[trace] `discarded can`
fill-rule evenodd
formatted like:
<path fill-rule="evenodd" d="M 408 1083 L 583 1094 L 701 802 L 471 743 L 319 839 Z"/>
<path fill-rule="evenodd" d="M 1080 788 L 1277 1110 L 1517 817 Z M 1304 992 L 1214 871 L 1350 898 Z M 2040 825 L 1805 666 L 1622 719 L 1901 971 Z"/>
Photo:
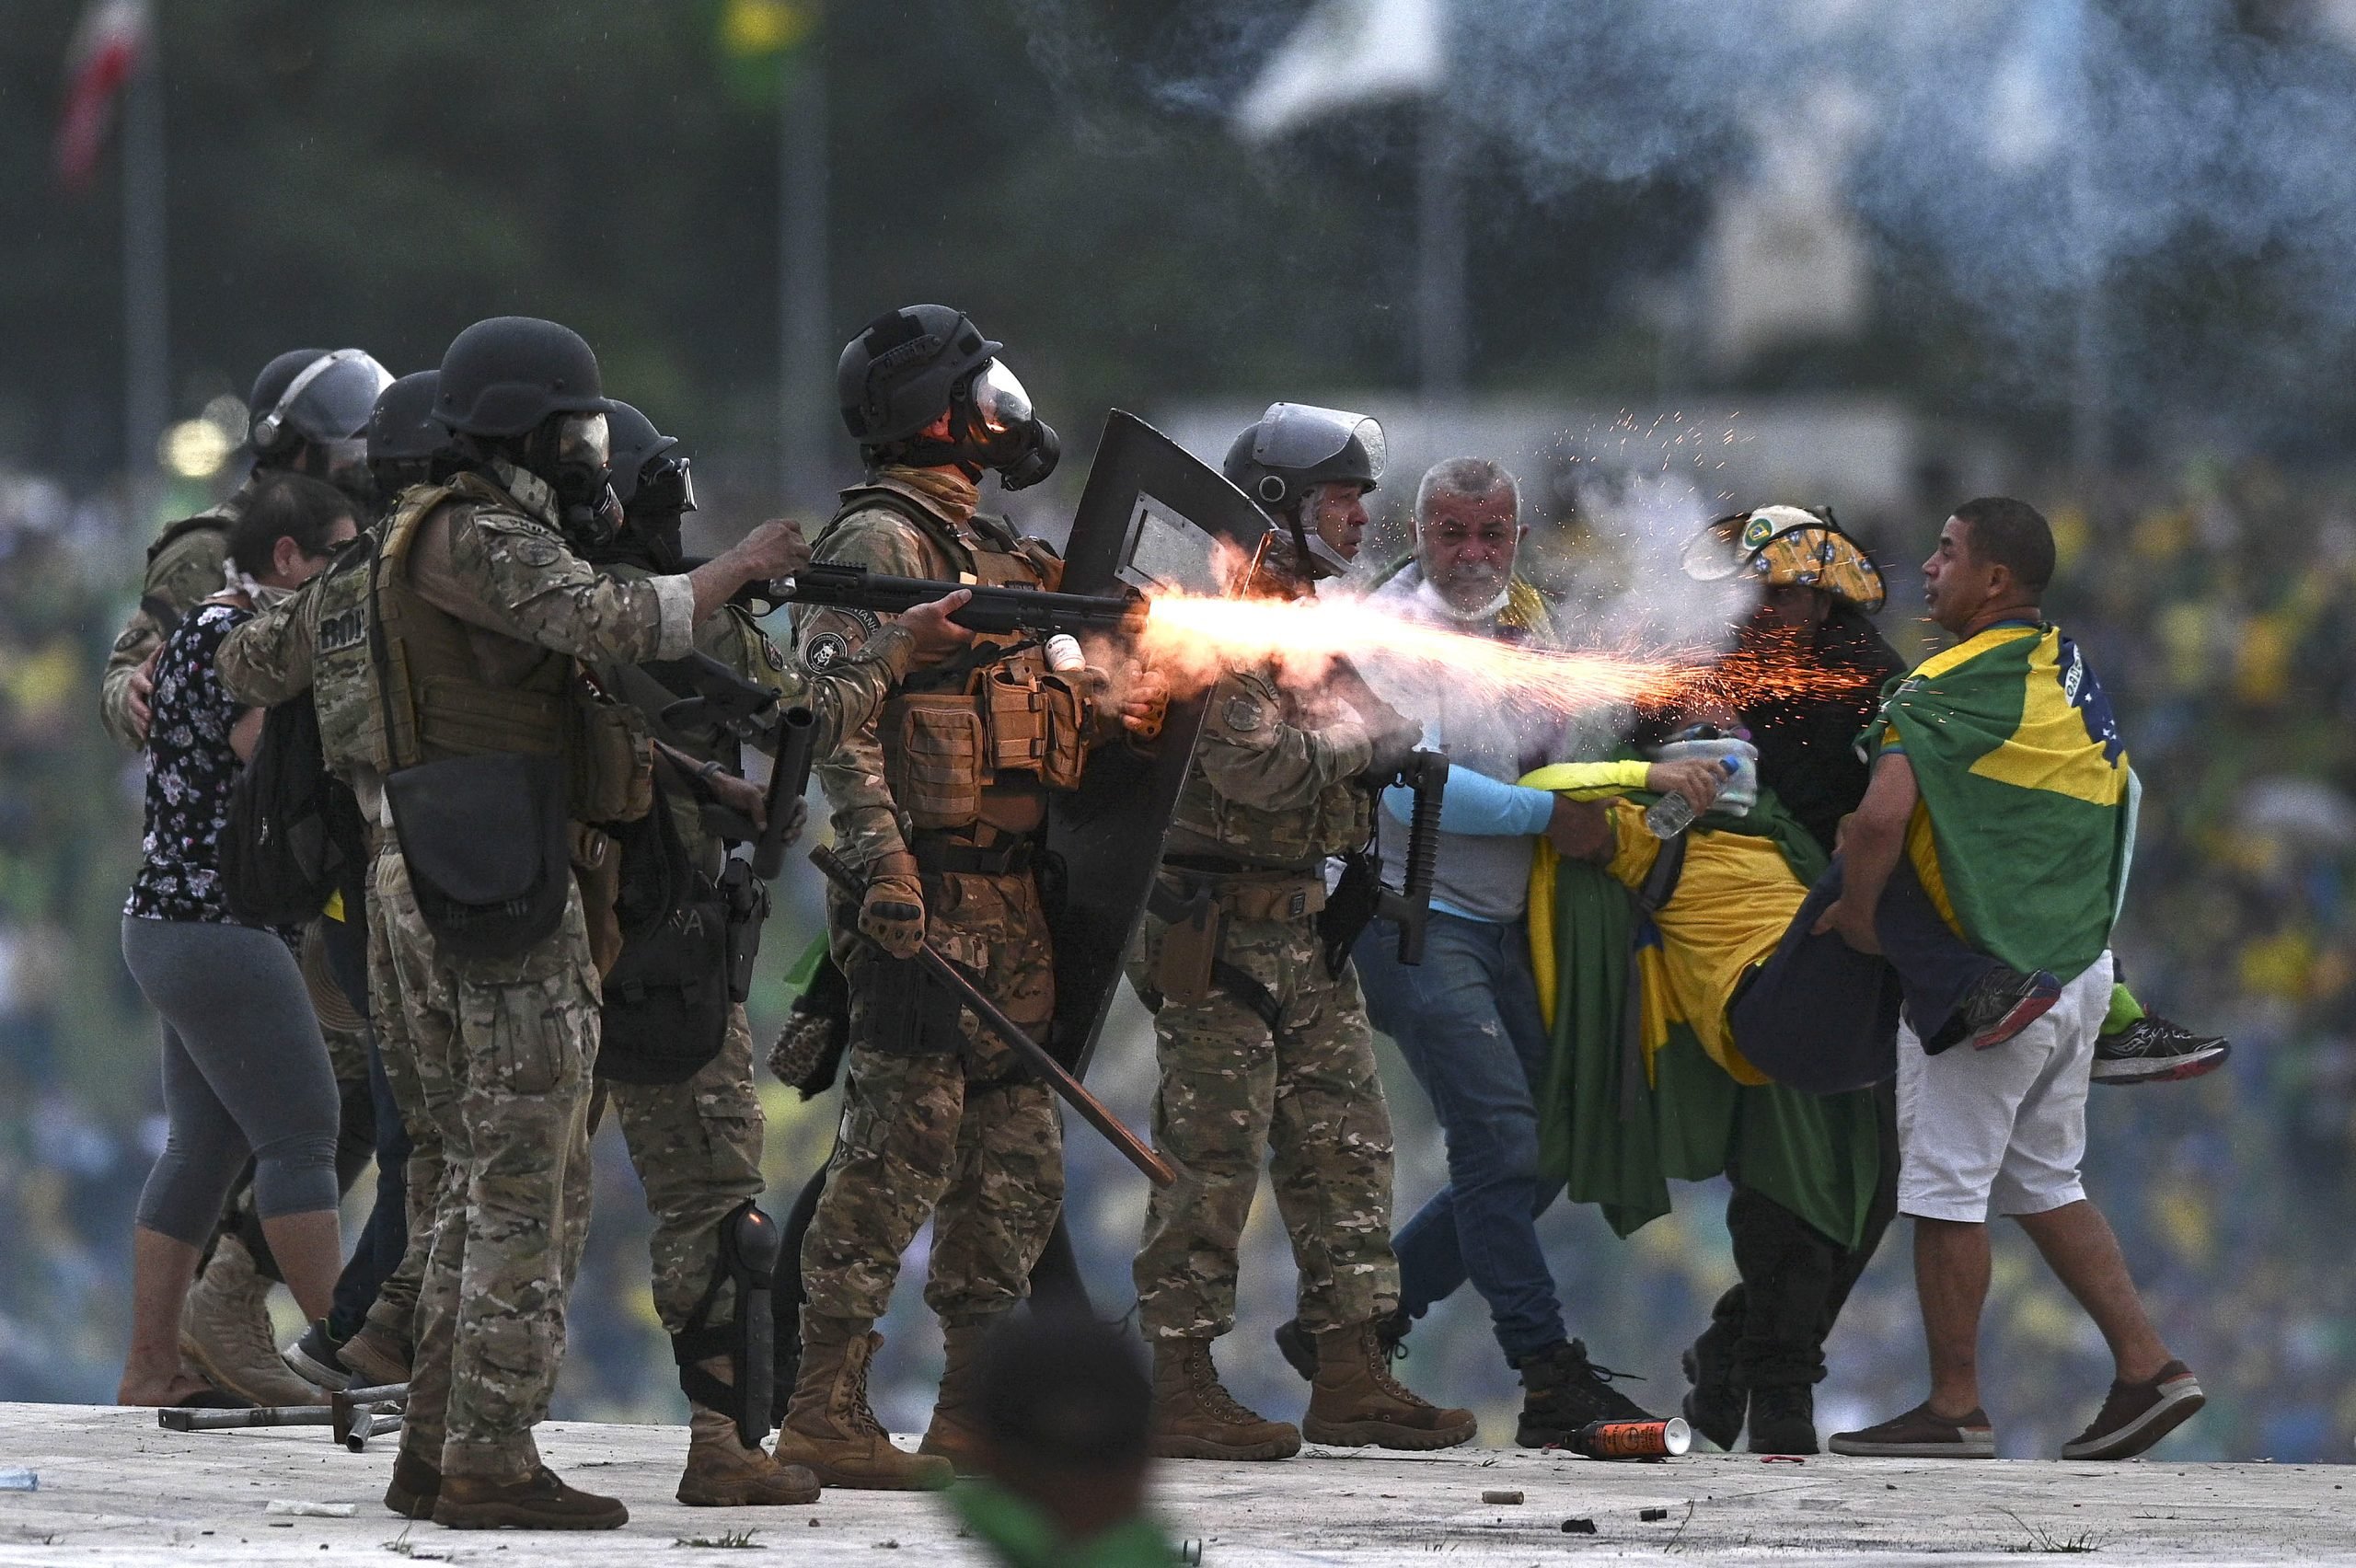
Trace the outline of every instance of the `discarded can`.
<path fill-rule="evenodd" d="M 33 1492 L 38 1490 L 38 1475 L 33 1470 L 19 1467 L 0 1468 L 0 1492 Z"/>
<path fill-rule="evenodd" d="M 1664 1420 L 1592 1422 L 1568 1435 L 1564 1446 L 1588 1458 L 1600 1459 L 1655 1459 L 1684 1455 L 1691 1448 L 1691 1428 L 1681 1417 Z"/>
<path fill-rule="evenodd" d="M 1519 1505 L 1524 1502 L 1524 1493 L 1518 1490 L 1484 1490 L 1481 1495 L 1482 1503 L 1489 1505 Z"/>

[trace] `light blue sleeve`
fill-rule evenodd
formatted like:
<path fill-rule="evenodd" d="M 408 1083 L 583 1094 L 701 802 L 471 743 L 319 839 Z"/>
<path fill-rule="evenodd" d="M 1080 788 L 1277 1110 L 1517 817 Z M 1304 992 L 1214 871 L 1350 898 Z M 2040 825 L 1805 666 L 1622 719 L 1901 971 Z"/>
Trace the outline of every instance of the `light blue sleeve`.
<path fill-rule="evenodd" d="M 1440 824 L 1445 831 L 1470 836 L 1532 836 L 1544 832 L 1552 817 L 1554 797 L 1549 792 L 1511 784 L 1458 767 L 1450 769 L 1443 800 Z M 1393 785 L 1384 792 L 1385 808 L 1401 823 L 1410 822 L 1415 794 L 1404 786 Z"/>

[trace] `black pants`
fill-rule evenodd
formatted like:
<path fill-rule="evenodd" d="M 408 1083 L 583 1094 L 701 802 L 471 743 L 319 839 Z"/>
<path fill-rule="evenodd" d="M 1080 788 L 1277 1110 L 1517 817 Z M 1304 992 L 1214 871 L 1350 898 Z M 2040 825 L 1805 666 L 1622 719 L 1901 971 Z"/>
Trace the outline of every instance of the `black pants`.
<path fill-rule="evenodd" d="M 1705 1336 L 1729 1345 L 1738 1386 L 1755 1388 L 1813 1384 L 1824 1376 L 1826 1342 L 1854 1286 L 1876 1253 L 1897 1212 L 1898 1168 L 1894 1082 L 1885 1082 L 1875 1090 L 1881 1170 L 1856 1248 L 1845 1248 L 1776 1202 L 1743 1186 L 1738 1171 L 1726 1218 L 1740 1281 L 1717 1301 Z"/>

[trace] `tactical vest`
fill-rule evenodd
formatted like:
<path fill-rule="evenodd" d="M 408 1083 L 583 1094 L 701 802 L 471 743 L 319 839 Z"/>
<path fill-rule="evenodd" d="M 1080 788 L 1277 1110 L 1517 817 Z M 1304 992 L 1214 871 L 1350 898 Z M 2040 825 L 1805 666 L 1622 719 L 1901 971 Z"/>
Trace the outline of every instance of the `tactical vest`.
<path fill-rule="evenodd" d="M 357 547 L 341 552 L 323 572 L 311 591 L 312 692 L 324 757 L 330 768 L 349 780 L 360 767 L 387 772 L 377 688 L 370 661 L 371 628 L 370 581 L 378 536 L 372 531 Z"/>
<path fill-rule="evenodd" d="M 372 552 L 352 552 L 367 569 L 343 573 L 318 596 L 314 658 L 316 689 L 336 693 L 322 699 L 322 741 L 331 765 L 364 762 L 382 774 L 447 758 L 496 753 L 558 755 L 567 763 L 569 814 L 589 823 L 632 820 L 644 813 L 652 799 L 651 767 L 642 726 L 627 708 L 594 698 L 569 655 L 544 650 L 513 685 L 491 685 L 479 674 L 467 624 L 423 599 L 410 579 L 410 554 L 422 523 L 445 501 L 511 508 L 514 502 L 485 480 L 468 473 L 441 485 L 412 487 L 385 525 Z M 365 683 L 366 701 L 351 705 L 343 695 L 353 679 Z"/>
<path fill-rule="evenodd" d="M 1086 760 L 1092 700 L 1091 676 L 1054 672 L 1037 641 L 1023 634 L 976 634 L 967 652 L 936 669 L 912 674 L 884 705 L 878 719 L 887 786 L 912 827 L 922 832 L 968 829 L 989 814 L 987 798 L 1077 788 Z M 1019 537 L 1001 521 L 976 516 L 971 526 L 998 548 L 974 550 L 940 518 L 895 491 L 879 488 L 851 491 L 827 532 L 856 512 L 881 505 L 911 522 L 950 561 L 964 583 L 1057 590 L 1064 564 L 1044 542 Z"/>
<path fill-rule="evenodd" d="M 1231 800 L 1216 790 L 1196 763 L 1173 809 L 1172 849 L 1273 868 L 1308 868 L 1330 857 L 1364 849 L 1373 834 L 1372 797 L 1352 778 L 1326 784 L 1311 801 L 1299 806 L 1270 808 Z M 1240 699 L 1261 709 L 1251 718 L 1251 727 L 1279 723 L 1312 730 L 1319 723 L 1294 693 L 1278 684 L 1275 710 L 1256 690 Z M 1231 690 L 1214 689 L 1206 729 L 1213 733 L 1229 720 L 1221 706 L 1240 700 Z"/>

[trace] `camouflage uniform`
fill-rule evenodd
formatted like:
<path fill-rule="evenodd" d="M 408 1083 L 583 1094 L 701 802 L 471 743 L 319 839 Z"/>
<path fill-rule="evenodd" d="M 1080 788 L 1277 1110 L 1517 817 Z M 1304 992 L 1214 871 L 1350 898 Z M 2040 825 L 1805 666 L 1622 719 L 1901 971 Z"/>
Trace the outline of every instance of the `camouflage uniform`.
<path fill-rule="evenodd" d="M 805 1334 L 813 1316 L 866 1326 L 886 1310 L 902 1254 L 929 1217 L 935 1227 L 925 1299 L 947 1327 L 984 1322 L 1021 1300 L 1062 1205 L 1060 1122 L 1050 1094 L 965 1010 L 940 999 L 911 962 L 890 960 L 858 933 L 856 901 L 830 893 L 831 949 L 851 991 L 849 1071 L 838 1141 L 802 1253 Z M 918 856 L 930 943 L 965 970 L 1014 1022 L 1039 1036 L 1052 1018 L 1055 994 L 1050 936 L 1030 852 L 1045 813 L 1047 773 L 982 769 L 980 821 L 948 829 L 921 825 L 889 781 L 884 734 L 871 724 L 816 767 L 831 806 L 837 849 L 856 869 L 907 851 Z M 814 559 L 922 579 L 1055 585 L 1061 567 L 1046 548 L 973 513 L 976 491 L 953 470 L 885 467 L 866 486 L 846 492 L 844 510 L 815 545 Z M 823 609 L 799 615 L 795 630 L 803 664 L 823 672 L 873 635 L 880 620 L 865 612 Z M 876 1006 L 894 995 L 930 998 L 934 1010 L 914 1029 L 880 1027 Z M 924 678 L 927 689 L 945 692 L 975 666 L 964 660 Z M 1094 705 L 1080 719 L 1091 740 L 1113 721 Z M 1067 759 L 1075 782 L 1085 744 Z"/>
<path fill-rule="evenodd" d="M 165 640 L 170 622 L 224 586 L 228 531 L 239 516 L 255 483 L 252 478 L 215 507 L 167 525 L 148 550 L 141 600 L 113 644 L 102 676 L 100 715 L 108 733 L 128 749 L 144 750 L 145 737 L 129 707 L 132 678 Z"/>
<path fill-rule="evenodd" d="M 1153 1190 L 1134 1275 L 1145 1333 L 1154 1340 L 1212 1339 L 1233 1328 L 1239 1248 L 1259 1179 L 1263 1148 L 1273 1150 L 1273 1185 L 1299 1272 L 1299 1323 L 1312 1332 L 1360 1323 L 1396 1309 L 1400 1274 L 1389 1243 L 1393 1140 L 1356 973 L 1329 974 L 1316 928 L 1326 857 L 1365 845 L 1369 830 L 1370 796 L 1354 782 L 1371 759 L 1368 732 L 1353 711 L 1320 693 L 1282 689 L 1272 669 L 1231 673 L 1216 686 L 1164 853 L 1162 893 L 1184 901 L 1206 893 L 1225 917 L 1219 961 L 1200 1000 L 1169 1000 L 1163 956 L 1172 925 L 1150 910 L 1128 971 L 1140 994 L 1154 1007 L 1161 1079 L 1153 1112 L 1154 1141 L 1178 1174 L 1173 1185 Z"/>

